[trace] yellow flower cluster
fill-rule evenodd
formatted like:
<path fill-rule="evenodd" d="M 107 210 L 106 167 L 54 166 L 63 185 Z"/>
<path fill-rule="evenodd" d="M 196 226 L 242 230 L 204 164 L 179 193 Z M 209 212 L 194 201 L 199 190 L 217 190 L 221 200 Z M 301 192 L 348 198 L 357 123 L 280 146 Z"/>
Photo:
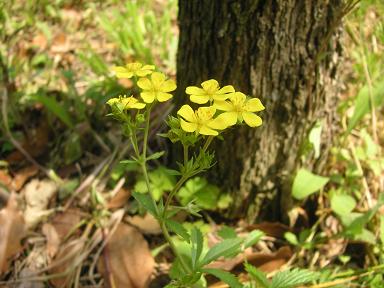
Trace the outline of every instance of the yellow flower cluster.
<path fill-rule="evenodd" d="M 168 93 L 176 90 L 176 84 L 174 80 L 166 79 L 166 76 L 162 73 L 158 72 L 154 72 L 155 66 L 151 65 L 144 65 L 140 63 L 129 63 L 125 66 L 117 66 L 112 68 L 118 78 L 126 78 L 139 77 L 137 84 L 142 90 L 140 96 L 146 104 L 142 103 L 137 99 L 132 96 L 130 97 L 123 96 L 125 97 L 112 98 L 106 103 L 112 106 L 113 105 L 117 105 L 121 110 L 132 109 L 143 109 L 146 105 L 155 102 L 153 101 L 164 102 L 172 98 L 172 94 Z"/>
<path fill-rule="evenodd" d="M 193 132 L 198 134 L 216 136 L 220 133 L 216 130 L 223 130 L 238 123 L 244 122 L 251 127 L 259 127 L 262 123 L 262 119 L 254 113 L 266 109 L 258 98 L 251 98 L 240 92 L 235 92 L 235 89 L 230 85 L 220 88 L 219 84 L 216 80 L 212 79 L 201 83 L 202 88 L 191 86 L 186 88 L 186 93 L 190 95 L 190 101 L 199 104 L 203 104 L 208 103 L 212 105 L 208 107 L 201 107 L 194 111 L 189 105 L 183 105 L 179 110 L 177 114 L 181 117 L 180 122 L 181 128 L 187 132 Z"/>

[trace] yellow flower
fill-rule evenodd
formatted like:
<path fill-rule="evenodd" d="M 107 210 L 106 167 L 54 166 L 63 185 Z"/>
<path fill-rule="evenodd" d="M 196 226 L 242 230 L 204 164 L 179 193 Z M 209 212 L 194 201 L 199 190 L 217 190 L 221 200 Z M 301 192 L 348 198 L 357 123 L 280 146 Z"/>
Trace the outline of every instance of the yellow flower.
<path fill-rule="evenodd" d="M 217 101 L 225 101 L 228 97 L 228 93 L 236 92 L 235 91 L 232 85 L 225 86 L 220 89 L 219 84 L 216 80 L 212 79 L 206 81 L 201 84 L 202 88 L 194 86 L 190 86 L 186 88 L 185 92 L 190 95 L 190 101 L 199 104 L 204 104 L 208 102 Z"/>
<path fill-rule="evenodd" d="M 262 125 L 262 119 L 252 112 L 257 112 L 265 109 L 265 108 L 259 99 L 255 98 L 247 99 L 246 95 L 240 92 L 230 93 L 229 101 L 219 101 L 215 102 L 214 107 L 219 110 L 226 111 L 217 117 L 225 121 L 226 121 L 229 126 L 235 125 L 239 121 L 240 123 L 244 120 L 246 124 L 252 127 L 256 127 Z"/>
<path fill-rule="evenodd" d="M 145 103 L 151 103 L 155 100 L 160 102 L 164 102 L 172 98 L 172 94 L 168 93 L 176 89 L 176 83 L 172 80 L 166 80 L 166 77 L 163 73 L 155 72 L 151 75 L 151 79 L 146 78 L 142 78 L 138 80 L 137 85 L 144 91 L 140 94 Z"/>
<path fill-rule="evenodd" d="M 156 66 L 152 65 L 144 65 L 140 63 L 127 63 L 125 67 L 121 66 L 117 66 L 112 68 L 112 69 L 116 74 L 117 78 L 131 78 L 135 76 L 143 77 L 152 73 Z"/>
<path fill-rule="evenodd" d="M 213 117 L 217 110 L 213 107 L 202 107 L 198 108 L 195 112 L 189 105 L 183 105 L 177 113 L 180 116 L 185 119 L 180 119 L 180 124 L 182 129 L 187 132 L 195 132 L 199 134 L 217 136 L 218 134 L 217 130 L 222 130 L 227 128 L 228 126 L 227 124 L 219 119 Z"/>
<path fill-rule="evenodd" d="M 107 101 L 107 104 L 111 106 L 117 105 L 115 106 L 117 106 L 119 110 L 124 111 L 122 110 L 133 109 L 142 109 L 146 106 L 144 103 L 140 103 L 138 99 L 137 99 L 132 96 L 128 97 L 126 95 L 122 96 L 124 97 L 120 96 L 117 98 L 112 98 Z"/>

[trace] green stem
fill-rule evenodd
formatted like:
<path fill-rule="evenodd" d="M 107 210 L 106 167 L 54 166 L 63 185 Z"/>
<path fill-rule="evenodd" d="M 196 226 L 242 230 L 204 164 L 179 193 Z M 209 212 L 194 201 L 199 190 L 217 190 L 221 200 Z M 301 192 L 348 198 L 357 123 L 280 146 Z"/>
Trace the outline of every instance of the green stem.
<path fill-rule="evenodd" d="M 211 143 L 214 137 L 213 136 L 209 136 L 206 141 L 203 147 L 203 152 L 205 152 Z"/>
<path fill-rule="evenodd" d="M 184 166 L 185 168 L 188 162 L 188 145 L 183 144 L 183 148 L 184 160 Z"/>
<path fill-rule="evenodd" d="M 174 187 L 168 196 L 166 202 L 164 206 L 164 211 L 163 215 L 165 216 L 168 208 L 173 198 L 178 191 L 185 182 L 189 177 L 190 176 L 182 176 L 175 185 Z"/>
<path fill-rule="evenodd" d="M 166 240 L 169 244 L 173 252 L 177 259 L 179 259 L 181 265 L 186 273 L 190 273 L 191 272 L 186 262 L 181 256 L 178 251 L 169 233 L 165 223 L 165 212 L 169 204 L 165 206 L 164 210 L 164 214 L 160 215 L 158 207 L 156 202 L 151 188 L 146 165 L 147 160 L 146 156 L 147 150 L 149 129 L 150 125 L 150 117 L 151 105 L 147 111 L 146 117 L 146 121 L 144 133 L 144 137 L 142 157 L 141 167 L 145 180 L 148 192 L 156 210 L 156 214 L 158 217 L 158 221 L 163 234 Z M 180 188 L 183 183 L 184 182 L 178 181 L 182 183 L 174 187 L 176 191 Z M 134 139 L 136 143 L 137 148 L 137 139 L 135 134 Z M 168 203 L 168 198 L 167 201 Z"/>

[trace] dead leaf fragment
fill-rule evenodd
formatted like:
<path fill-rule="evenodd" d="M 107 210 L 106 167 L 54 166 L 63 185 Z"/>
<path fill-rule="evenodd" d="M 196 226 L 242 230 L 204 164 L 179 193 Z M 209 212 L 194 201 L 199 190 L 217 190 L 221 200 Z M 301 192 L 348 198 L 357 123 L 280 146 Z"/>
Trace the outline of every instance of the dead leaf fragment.
<path fill-rule="evenodd" d="M 47 209 L 49 202 L 52 197 L 57 191 L 57 185 L 52 181 L 47 179 L 45 180 L 34 179 L 26 185 L 22 191 L 24 193 L 27 206 L 25 212 L 25 216 L 27 227 L 31 228 L 37 225 L 42 219 L 50 213 Z"/>
<path fill-rule="evenodd" d="M 23 186 L 28 179 L 37 174 L 38 170 L 39 169 L 35 166 L 29 166 L 17 172 L 13 179 L 12 184 L 15 191 L 19 191 Z"/>
<path fill-rule="evenodd" d="M 50 280 L 51 284 L 55 287 L 72 287 L 70 282 L 75 278 L 76 268 L 83 260 L 81 256 L 84 249 L 86 243 L 84 239 L 76 239 L 72 241 L 61 247 L 55 258 L 54 262 L 50 265 L 54 267 L 50 271 L 50 275 L 65 274 L 61 277 L 53 278 Z"/>
<path fill-rule="evenodd" d="M 109 209 L 117 209 L 122 207 L 127 203 L 129 198 L 130 198 L 131 194 L 129 190 L 124 188 L 121 188 L 112 199 L 108 202 L 107 207 Z"/>
<path fill-rule="evenodd" d="M 120 223 L 113 234 L 110 238 L 104 250 L 104 255 L 100 257 L 98 264 L 99 269 L 104 276 L 104 279 L 110 279 L 112 275 L 115 288 L 143 288 L 147 287 L 154 268 L 155 263 L 150 251 L 147 243 L 141 233 L 135 228 L 129 225 L 122 223 Z M 105 268 L 104 262 L 109 264 L 109 275 Z"/>
<path fill-rule="evenodd" d="M 53 218 L 51 222 L 51 223 L 54 227 L 58 235 L 60 240 L 62 241 L 67 237 L 68 233 L 72 232 L 80 222 L 82 218 L 81 210 L 77 209 L 69 209 L 64 212 L 56 214 Z"/>
<path fill-rule="evenodd" d="M 0 211 L 0 275 L 7 270 L 7 260 L 12 256 L 19 252 L 22 248 L 20 244 L 21 239 L 25 236 L 26 231 L 24 218 L 20 211 L 19 211 L 15 194 L 11 194 L 6 207 Z"/>
<path fill-rule="evenodd" d="M 47 241 L 46 246 L 47 253 L 50 258 L 53 258 L 57 253 L 59 249 L 60 245 L 61 242 L 58 234 L 55 228 L 52 224 L 46 223 L 42 226 L 42 231 L 45 236 Z"/>
<path fill-rule="evenodd" d="M 132 225 L 136 227 L 144 234 L 151 234 L 156 235 L 161 234 L 161 230 L 160 226 L 158 222 L 151 214 L 148 213 L 143 217 L 136 215 L 132 217 L 127 217 L 126 220 Z"/>

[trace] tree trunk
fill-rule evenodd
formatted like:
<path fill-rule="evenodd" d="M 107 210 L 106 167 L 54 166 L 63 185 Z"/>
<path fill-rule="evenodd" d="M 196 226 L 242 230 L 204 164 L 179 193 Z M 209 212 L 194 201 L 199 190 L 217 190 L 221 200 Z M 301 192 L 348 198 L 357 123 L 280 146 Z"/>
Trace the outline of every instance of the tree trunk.
<path fill-rule="evenodd" d="M 298 167 L 303 165 L 310 168 L 318 166 L 326 156 L 331 143 L 337 96 L 337 69 L 341 51 L 339 43 L 339 27 L 343 6 L 342 0 L 311 1 L 307 0 L 179 0 L 179 18 L 180 36 L 177 62 L 178 106 L 188 99 L 184 91 L 186 86 L 199 85 L 202 81 L 213 78 L 219 81 L 222 86 L 232 84 L 236 90 L 261 99 L 266 108 L 265 112 L 261 114 L 264 122 L 261 128 L 242 127 L 224 135 L 225 140 L 216 142 L 216 155 L 217 163 L 208 176 L 209 180 L 218 184 L 226 191 L 232 193 L 234 201 L 230 213 L 232 217 L 246 217 L 251 221 L 263 219 L 281 219 L 291 205 L 291 187 L 292 179 Z M 303 149 L 307 145 L 308 133 L 317 121 L 322 121 L 322 151 L 320 159 L 314 159 L 313 154 L 307 155 L 303 161 Z"/>

